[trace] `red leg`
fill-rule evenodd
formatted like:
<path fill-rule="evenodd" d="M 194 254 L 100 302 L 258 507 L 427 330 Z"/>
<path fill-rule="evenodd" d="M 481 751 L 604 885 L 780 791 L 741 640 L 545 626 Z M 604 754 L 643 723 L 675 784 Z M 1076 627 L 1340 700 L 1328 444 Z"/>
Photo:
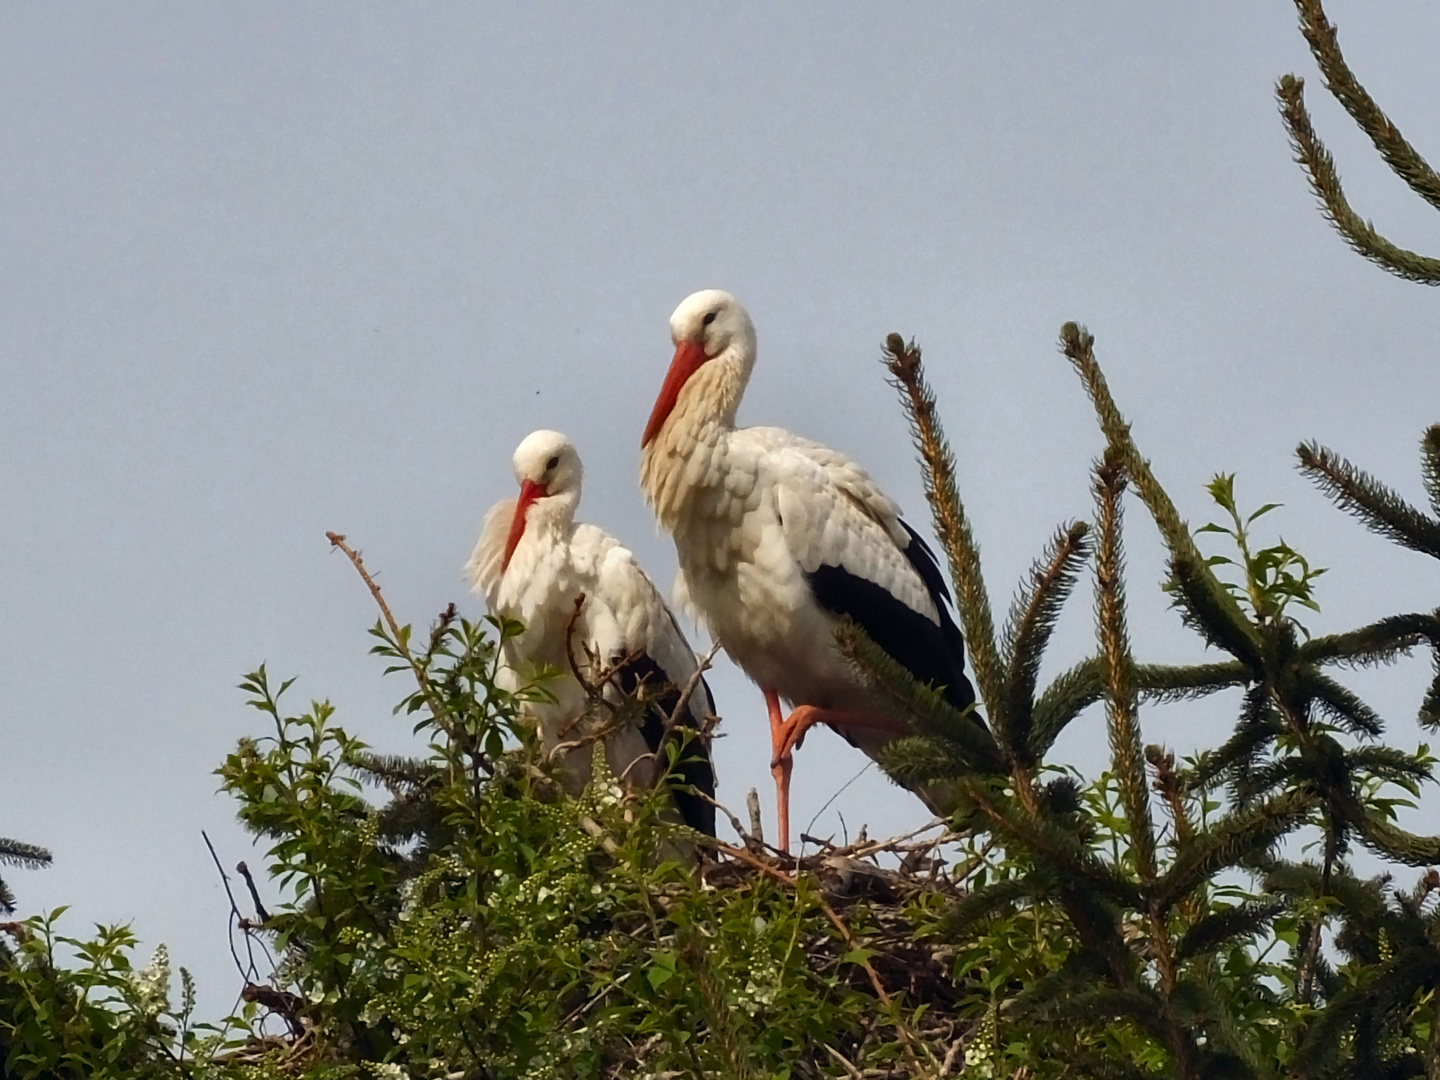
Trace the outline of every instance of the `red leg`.
<path fill-rule="evenodd" d="M 793 760 L 789 749 L 782 750 L 787 741 L 788 725 L 782 715 L 778 695 L 774 690 L 766 689 L 764 693 L 769 714 L 772 739 L 772 760 L 771 771 L 776 783 L 778 845 L 783 852 L 789 852 L 789 786 Z"/>
<path fill-rule="evenodd" d="M 777 787 L 777 812 L 780 850 L 789 853 L 789 786 L 793 763 L 793 751 L 801 746 L 809 729 L 819 723 L 825 723 L 833 727 L 867 727 L 898 735 L 908 734 L 909 730 L 904 724 L 879 714 L 841 711 L 804 705 L 796 707 L 787 719 L 782 719 L 778 696 L 774 691 L 766 690 L 765 695 L 770 717 L 772 740 L 772 771 Z"/>

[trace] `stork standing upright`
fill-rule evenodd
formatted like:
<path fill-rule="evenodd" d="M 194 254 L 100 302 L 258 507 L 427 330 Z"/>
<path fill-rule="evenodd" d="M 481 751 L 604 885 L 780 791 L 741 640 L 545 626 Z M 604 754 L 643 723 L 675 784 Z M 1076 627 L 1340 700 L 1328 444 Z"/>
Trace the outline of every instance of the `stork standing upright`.
<path fill-rule="evenodd" d="M 873 758 L 891 740 L 910 731 L 904 720 L 859 682 L 834 642 L 839 621 L 847 616 L 918 679 L 942 689 L 947 702 L 962 711 L 976 700 L 963 668 L 963 637 L 947 609 L 949 594 L 933 553 L 899 515 L 898 507 L 848 456 L 775 427 L 736 428 L 735 417 L 756 357 L 755 328 L 746 310 L 729 293 L 708 289 L 685 298 L 669 320 L 675 353 L 642 438 L 641 487 L 662 525 L 673 535 L 681 568 L 675 595 L 687 599 L 728 654 L 762 688 L 769 712 L 780 843 L 788 851 L 791 756 L 813 724 L 825 723 Z M 915 792 L 939 813 L 949 809 L 936 789 Z M 793 709 L 783 717 L 781 699 Z"/>
<path fill-rule="evenodd" d="M 514 473 L 520 485 L 519 498 L 503 500 L 490 509 L 465 573 L 492 611 L 523 623 L 523 632 L 502 642 L 504 689 L 518 690 L 533 683 L 540 672 L 551 669 L 560 673 L 544 685 L 555 701 L 527 701 L 523 713 L 537 723 L 546 750 L 582 740 L 603 718 L 585 718 L 589 695 L 572 670 L 572 661 L 587 681 L 600 676 L 594 665 L 620 669 L 606 696 L 632 692 L 644 681 L 655 691 L 640 726 L 625 726 L 604 736 L 607 764 L 615 775 L 648 787 L 667 766 L 660 753 L 666 719 L 674 712 L 684 688 L 697 673 L 697 659 L 661 595 L 627 548 L 600 528 L 573 520 L 581 495 L 582 466 L 574 445 L 558 431 L 538 430 L 523 439 L 513 455 Z M 701 795 L 676 786 L 671 792 L 686 824 L 714 835 L 714 773 L 706 746 L 692 739 L 678 770 L 685 784 Z M 591 780 L 591 746 L 578 744 L 562 752 L 562 773 L 570 790 L 577 791 Z M 691 692 L 683 722 L 698 731 L 713 708 L 707 685 L 700 677 Z M 584 595 L 578 616 L 574 603 Z"/>

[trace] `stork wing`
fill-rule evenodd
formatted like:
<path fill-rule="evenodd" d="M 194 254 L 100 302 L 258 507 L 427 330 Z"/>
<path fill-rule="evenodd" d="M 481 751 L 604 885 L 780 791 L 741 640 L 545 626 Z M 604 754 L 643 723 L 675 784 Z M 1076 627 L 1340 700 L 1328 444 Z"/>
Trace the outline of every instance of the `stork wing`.
<path fill-rule="evenodd" d="M 974 691 L 964 673 L 963 639 L 948 610 L 949 594 L 933 552 L 898 515 L 898 508 L 854 462 L 832 450 L 798 442 L 765 455 L 773 472 L 778 516 L 787 546 L 821 607 L 836 615 L 850 617 L 878 645 L 922 682 L 944 689 L 947 700 L 961 710 L 974 701 Z"/>
<path fill-rule="evenodd" d="M 659 750 L 665 723 L 678 706 L 684 688 L 698 668 L 696 657 L 660 594 L 628 549 L 591 525 L 577 528 L 572 547 L 577 565 L 594 567 L 582 576 L 593 582 L 593 592 L 586 601 L 586 624 L 592 644 L 606 661 L 630 657 L 619 675 L 620 690 L 632 694 L 643 681 L 656 692 L 640 730 L 651 753 Z M 672 794 L 686 824 L 714 836 L 715 820 L 713 767 L 706 747 L 697 740 L 691 742 L 678 771 L 684 782 L 710 799 L 677 788 Z M 686 724 L 698 729 L 713 708 L 709 690 L 702 677 L 688 698 Z"/>

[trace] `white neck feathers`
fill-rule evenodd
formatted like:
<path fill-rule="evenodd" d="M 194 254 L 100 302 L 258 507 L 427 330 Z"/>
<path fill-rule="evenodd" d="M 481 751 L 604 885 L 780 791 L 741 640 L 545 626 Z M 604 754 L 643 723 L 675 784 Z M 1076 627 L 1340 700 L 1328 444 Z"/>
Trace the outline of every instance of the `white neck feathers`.
<path fill-rule="evenodd" d="M 717 476 L 717 467 L 724 455 L 724 443 L 734 428 L 735 417 L 753 364 L 753 352 L 748 356 L 734 346 L 702 365 L 683 387 L 674 408 L 658 434 L 642 451 L 640 479 L 644 496 L 667 531 L 673 532 L 691 496 Z"/>

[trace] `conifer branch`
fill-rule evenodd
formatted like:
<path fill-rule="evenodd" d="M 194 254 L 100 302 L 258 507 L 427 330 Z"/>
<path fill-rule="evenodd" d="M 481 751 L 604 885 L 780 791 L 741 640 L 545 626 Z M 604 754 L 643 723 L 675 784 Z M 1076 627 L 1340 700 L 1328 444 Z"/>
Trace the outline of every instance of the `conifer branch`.
<path fill-rule="evenodd" d="M 1440 177 L 1413 148 L 1359 82 L 1344 59 L 1339 47 L 1336 29 L 1327 19 L 1320 0 L 1296 0 L 1302 34 L 1309 44 L 1330 92 L 1341 104 L 1371 141 L 1392 171 L 1434 208 L 1440 211 Z"/>
<path fill-rule="evenodd" d="M 923 684 L 873 642 L 860 626 L 847 619 L 836 629 L 837 645 L 860 677 L 876 690 L 885 694 L 895 702 L 911 722 L 917 733 L 952 744 L 970 760 L 970 768 L 992 773 L 1004 771 L 1004 762 L 992 736 L 971 712 L 963 713 L 951 706 L 942 693 Z"/>
<path fill-rule="evenodd" d="M 927 736 L 905 736 L 891 740 L 881 749 L 879 761 L 886 774 L 897 783 L 911 790 L 930 785 L 946 785 L 958 776 L 977 771 L 973 757 L 958 744 L 949 740 Z M 942 799 L 942 804 L 948 803 L 949 799 Z"/>
<path fill-rule="evenodd" d="M 1178 666 L 1137 664 L 1135 668 L 1135 678 L 1142 702 L 1171 703 L 1186 700 L 1194 700 L 1227 689 L 1244 685 L 1253 679 L 1253 672 L 1245 665 L 1235 661 Z"/>
<path fill-rule="evenodd" d="M 703 1012 L 710 1036 L 719 1048 L 725 1061 L 728 1076 L 738 1080 L 751 1080 L 756 1074 L 745 1042 L 736 1027 L 733 1012 L 706 958 L 703 938 L 693 925 L 687 925 L 678 929 L 675 936 L 678 956 L 688 969 L 699 991 Z"/>
<path fill-rule="evenodd" d="M 1368 528 L 1400 545 L 1440 558 L 1440 523 L 1418 511 L 1387 486 L 1329 450 L 1313 442 L 1297 447 L 1300 468 L 1321 490 L 1344 510 L 1359 518 Z"/>
<path fill-rule="evenodd" d="M 1118 1016 L 1127 1017 L 1158 1040 L 1169 1042 L 1167 1030 L 1162 1018 L 1165 1011 L 1156 993 L 1148 987 L 1139 984 L 1133 988 L 1096 987 L 1067 997 L 1056 997 L 1053 1009 L 1047 1010 L 1051 1019 L 1080 1023 L 1111 1021 Z"/>
<path fill-rule="evenodd" d="M 1225 617 L 1223 621 L 1237 634 L 1251 642 L 1245 654 L 1257 656 L 1261 653 L 1259 635 L 1234 598 L 1209 569 L 1187 526 L 1134 443 L 1129 426 L 1118 409 L 1093 353 L 1093 336 L 1077 324 L 1069 321 L 1061 329 L 1061 347 L 1080 375 L 1094 407 L 1108 445 L 1114 448 L 1126 473 L 1157 525 L 1173 559 L 1184 559 L 1195 567 L 1194 582 L 1210 595 L 1209 607 Z"/>
<path fill-rule="evenodd" d="M 1440 284 L 1440 261 L 1395 245 L 1355 212 L 1346 199 L 1333 158 L 1314 130 L 1303 99 L 1304 80 L 1288 73 L 1277 84 L 1276 95 L 1297 163 L 1301 165 L 1326 217 L 1354 251 L 1392 274 L 1417 283 L 1431 285 Z"/>
<path fill-rule="evenodd" d="M 1383 746 L 1363 746 L 1345 752 L 1344 759 L 1347 770 L 1351 773 L 1364 772 L 1377 779 L 1404 785 L 1418 785 L 1433 779 L 1430 768 L 1414 755 L 1393 747 Z"/>
<path fill-rule="evenodd" d="M 1318 1014 L 1296 1049 L 1294 1063 L 1307 1074 L 1335 1056 L 1341 1041 L 1350 1030 L 1364 1026 L 1367 1015 L 1372 1015 L 1402 997 L 1407 999 L 1420 987 L 1436 979 L 1436 965 L 1430 958 L 1408 951 L 1382 965 L 1377 976 L 1363 983 L 1346 986 Z M 1378 1069 L 1368 1069 L 1361 1060 L 1354 1075 L 1381 1075 Z"/>
<path fill-rule="evenodd" d="M 352 755 L 347 763 L 348 767 L 362 778 L 384 786 L 395 795 L 407 790 L 422 788 L 441 779 L 442 771 L 430 760 L 362 751 Z"/>
<path fill-rule="evenodd" d="M 1046 973 L 1029 985 L 1021 988 L 1005 1007 L 1006 1015 L 1018 1017 L 1030 1013 L 1042 1013 L 1057 1000 L 1075 995 L 1094 985 L 1096 980 L 1105 978 L 1104 968 L 1097 968 L 1091 955 L 1084 950 L 1074 950 L 1065 959 L 1058 969 Z"/>
<path fill-rule="evenodd" d="M 943 917 L 940 932 L 948 937 L 954 938 L 975 924 L 1023 900 L 1028 900 L 1044 892 L 1034 874 L 997 881 L 977 888 L 952 904 Z"/>
<path fill-rule="evenodd" d="M 1242 777 L 1250 771 L 1262 750 L 1284 731 L 1283 721 L 1271 704 L 1268 689 L 1262 684 L 1257 684 L 1246 693 L 1240 716 L 1233 734 L 1222 746 L 1198 755 L 1192 766 L 1182 774 L 1186 789 L 1192 791 L 1208 790 L 1223 776 Z"/>
<path fill-rule="evenodd" d="M 1407 865 L 1424 867 L 1440 862 L 1440 837 L 1429 837 L 1412 834 L 1371 814 L 1360 814 L 1354 824 L 1365 846 L 1388 858 Z"/>
<path fill-rule="evenodd" d="M 1371 923 L 1386 916 L 1387 911 L 1383 894 L 1374 881 L 1363 881 L 1343 866 L 1332 871 L 1327 891 L 1344 907 L 1350 917 Z M 1315 863 L 1307 861 L 1302 863 L 1279 862 L 1268 869 L 1261 885 L 1266 892 L 1281 894 L 1292 899 L 1312 899 L 1322 895 L 1323 869 Z"/>
<path fill-rule="evenodd" d="M 1278 791 L 1288 785 L 1302 785 L 1314 779 L 1314 763 L 1306 760 L 1303 756 L 1291 754 L 1277 758 L 1262 765 L 1245 770 L 1234 777 L 1231 786 L 1234 799 L 1238 806 L 1248 806 L 1258 798 Z M 1343 759 L 1343 754 L 1337 755 Z"/>
<path fill-rule="evenodd" d="M 1136 867 L 1142 882 L 1153 882 L 1157 872 L 1155 840 L 1137 712 L 1137 693 L 1125 615 L 1123 547 L 1121 537 L 1122 512 L 1120 502 L 1126 480 L 1112 448 L 1095 470 L 1095 492 L 1099 537 L 1095 567 L 1097 628 L 1105 683 L 1112 771 L 1117 780 L 1129 827 Z"/>
<path fill-rule="evenodd" d="M 1440 617 L 1435 613 L 1412 613 L 1387 617 L 1352 631 L 1314 638 L 1300 644 L 1294 658 L 1302 665 L 1336 663 L 1357 666 L 1373 666 L 1393 662 L 1398 656 L 1407 654 L 1417 645 L 1426 640 L 1440 641 Z"/>
<path fill-rule="evenodd" d="M 1062 673 L 1051 682 L 1034 705 L 1031 735 L 1031 752 L 1036 760 L 1043 757 L 1063 729 L 1082 711 L 1104 697 L 1104 688 L 1100 657 L 1091 657 Z M 1134 676 L 1141 701 L 1161 703 L 1195 699 L 1229 688 L 1243 685 L 1254 677 L 1249 667 L 1239 662 L 1228 661 L 1201 665 L 1134 665 Z"/>
<path fill-rule="evenodd" d="M 1197 886 L 1224 868 L 1237 866 L 1270 847 L 1281 837 L 1299 825 L 1318 804 L 1318 800 L 1308 792 L 1291 790 L 1257 807 L 1233 811 L 1196 836 L 1192 845 L 1179 852 L 1168 870 L 1157 882 L 1153 896 L 1168 907 L 1183 898 Z"/>
<path fill-rule="evenodd" d="M 1216 975 L 1213 967 L 1206 965 L 1192 965 L 1192 970 L 1176 991 L 1190 1016 L 1206 1018 L 1205 1031 L 1206 1049 L 1210 1058 L 1212 1072 L 1225 1076 L 1227 1080 L 1257 1080 L 1274 1075 L 1254 1038 L 1249 1016 L 1236 1015 L 1240 1011 L 1248 1012 L 1247 1003 L 1236 1001 L 1232 982 Z M 1224 1060 L 1223 1072 L 1214 1068 L 1215 1058 Z"/>
<path fill-rule="evenodd" d="M 1176 946 L 1176 956 L 1180 960 L 1212 953 L 1229 944 L 1239 942 L 1255 935 L 1267 928 L 1274 919 L 1285 910 L 1285 902 L 1278 900 L 1251 900 L 1214 911 L 1204 916 L 1187 930 Z"/>
<path fill-rule="evenodd" d="M 926 496 L 932 510 L 936 532 L 947 555 L 956 592 L 957 606 L 980 694 L 991 723 L 1003 745 L 1015 745 L 1008 737 L 1009 722 L 1005 715 L 1004 672 L 997 645 L 992 610 L 981 569 L 980 553 L 959 495 L 953 455 L 938 418 L 935 398 L 922 369 L 920 349 L 912 342 L 907 345 L 899 334 L 890 334 L 885 342 L 886 363 L 894 378 L 919 453 Z"/>
<path fill-rule="evenodd" d="M 1302 669 L 1300 676 L 1301 692 L 1312 696 L 1314 703 L 1350 733 L 1377 737 L 1383 732 L 1384 724 L 1380 717 L 1354 693 L 1319 671 Z"/>
<path fill-rule="evenodd" d="M 1429 427 L 1421 440 L 1422 456 L 1422 475 L 1433 512 L 1440 517 L 1440 424 Z"/>
<path fill-rule="evenodd" d="M 1436 648 L 1434 660 L 1435 675 L 1420 708 L 1416 721 L 1423 727 L 1434 730 L 1440 729 L 1440 647 Z"/>
<path fill-rule="evenodd" d="M 1204 561 L 1196 561 L 1187 555 L 1174 554 L 1169 562 L 1171 594 L 1181 612 L 1183 621 L 1205 639 L 1207 643 L 1229 653 L 1258 673 L 1263 669 L 1263 650 L 1253 624 L 1245 616 L 1228 591 L 1221 598 L 1211 586 L 1216 579 Z"/>
<path fill-rule="evenodd" d="M 1065 727 L 1085 709 L 1101 699 L 1104 693 L 1100 658 L 1091 657 L 1060 674 L 1045 689 L 1033 707 L 1030 738 L 1030 752 L 1035 761 L 1043 758 Z"/>
<path fill-rule="evenodd" d="M 1021 844 L 1045 860 L 1059 872 L 1084 879 L 1115 900 L 1138 906 L 1140 894 L 1136 886 L 1113 868 L 1102 862 L 1082 846 L 1073 835 L 1052 822 L 1038 818 L 999 796 L 977 777 L 966 777 L 959 782 L 964 798 L 980 812 L 1003 839 Z"/>
<path fill-rule="evenodd" d="M 0 863 L 27 869 L 36 869 L 48 866 L 52 863 L 53 857 L 50 851 L 39 846 L 0 836 Z"/>
<path fill-rule="evenodd" d="M 9 865 L 29 869 L 48 867 L 52 862 L 53 856 L 48 850 L 35 845 L 0 836 L 0 865 Z M 4 880 L 0 877 L 0 913 L 9 914 L 15 911 L 16 901 L 13 893 Z"/>
<path fill-rule="evenodd" d="M 1035 693 L 1041 661 L 1062 607 L 1072 590 L 1080 568 L 1089 553 L 1088 526 L 1085 522 L 1073 522 L 1057 531 L 1040 558 L 1032 566 L 1013 603 L 1003 637 L 1002 658 L 1005 675 L 1006 698 L 1014 749 L 1033 751 L 1031 736 Z"/>

